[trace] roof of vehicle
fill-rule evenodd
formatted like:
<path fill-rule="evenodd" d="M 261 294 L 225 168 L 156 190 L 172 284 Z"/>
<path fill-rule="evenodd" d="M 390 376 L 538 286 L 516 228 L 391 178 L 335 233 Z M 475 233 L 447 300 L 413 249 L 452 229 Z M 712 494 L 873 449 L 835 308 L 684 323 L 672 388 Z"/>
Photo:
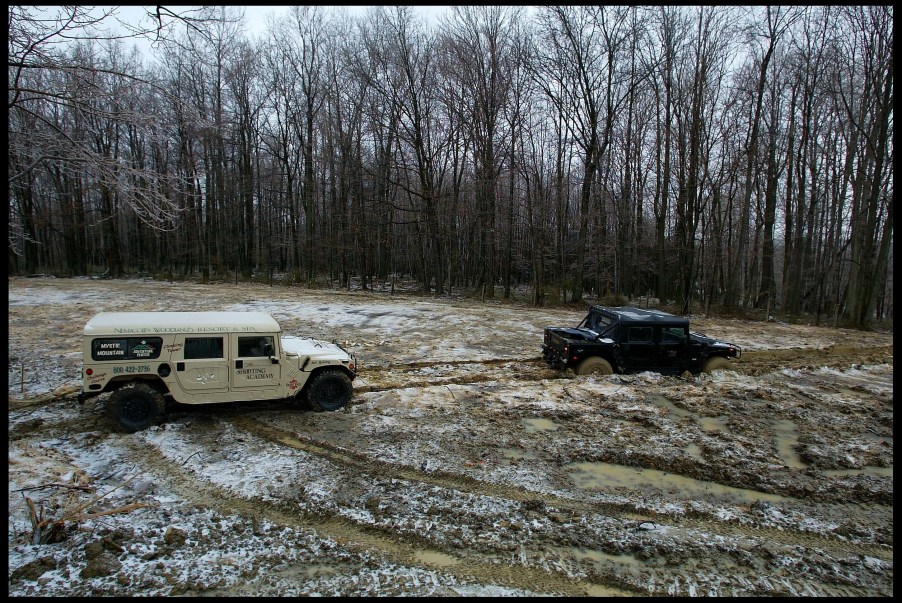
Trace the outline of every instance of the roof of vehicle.
<path fill-rule="evenodd" d="M 655 309 L 644 309 L 627 306 L 608 307 L 604 306 L 595 305 L 590 308 L 594 311 L 616 315 L 621 322 L 652 322 L 660 324 L 666 324 L 682 326 L 688 326 L 689 322 L 687 318 L 678 316 Z"/>
<path fill-rule="evenodd" d="M 211 312 L 117 312 L 99 313 L 90 319 L 84 329 L 84 336 L 110 335 L 188 333 L 257 332 L 273 333 L 281 331 L 277 322 L 269 313 L 259 312 L 236 312 L 215 311 Z"/>

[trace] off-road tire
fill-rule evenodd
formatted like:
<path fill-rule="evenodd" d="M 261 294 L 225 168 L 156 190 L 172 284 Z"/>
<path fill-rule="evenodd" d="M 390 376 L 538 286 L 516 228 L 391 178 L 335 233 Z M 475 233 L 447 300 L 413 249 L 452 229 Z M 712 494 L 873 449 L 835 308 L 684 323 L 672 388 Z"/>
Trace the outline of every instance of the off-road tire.
<path fill-rule="evenodd" d="M 712 371 L 722 369 L 727 370 L 731 369 L 732 365 L 728 359 L 718 356 L 714 356 L 705 361 L 702 368 L 702 372 L 707 373 L 711 373 Z"/>
<path fill-rule="evenodd" d="M 597 356 L 592 356 L 581 361 L 575 368 L 574 373 L 579 376 L 592 374 L 601 375 L 609 375 L 613 374 L 613 369 L 610 363 L 606 360 Z"/>
<path fill-rule="evenodd" d="M 351 381 L 347 374 L 339 370 L 324 370 L 315 376 L 306 390 L 306 396 L 313 409 L 320 412 L 341 410 L 350 400 L 353 392 Z"/>
<path fill-rule="evenodd" d="M 144 429 L 160 421 L 165 413 L 165 399 L 161 393 L 149 385 L 136 381 L 127 384 L 113 392 L 110 397 L 107 406 L 110 415 L 126 432 L 131 433 Z"/>

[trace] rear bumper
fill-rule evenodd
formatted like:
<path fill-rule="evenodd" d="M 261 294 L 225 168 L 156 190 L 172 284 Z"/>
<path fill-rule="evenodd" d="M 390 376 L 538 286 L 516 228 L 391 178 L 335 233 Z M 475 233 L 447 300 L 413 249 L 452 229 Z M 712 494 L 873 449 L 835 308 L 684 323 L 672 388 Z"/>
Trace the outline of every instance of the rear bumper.
<path fill-rule="evenodd" d="M 82 390 L 78 392 L 77 396 L 76 396 L 78 404 L 83 404 L 86 400 L 97 396 L 103 393 L 99 391 L 95 392 L 86 392 Z"/>
<path fill-rule="evenodd" d="M 562 357 L 558 351 L 552 347 L 544 344 L 542 346 L 542 356 L 546 363 L 553 368 L 561 370 L 566 369 L 566 359 Z"/>

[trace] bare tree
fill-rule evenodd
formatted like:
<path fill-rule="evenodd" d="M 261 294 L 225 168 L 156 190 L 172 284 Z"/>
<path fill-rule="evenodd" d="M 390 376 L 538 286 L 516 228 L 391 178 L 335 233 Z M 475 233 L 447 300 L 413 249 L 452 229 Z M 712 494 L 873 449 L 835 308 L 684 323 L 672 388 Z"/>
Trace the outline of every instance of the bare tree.
<path fill-rule="evenodd" d="M 410 278 L 437 295 L 460 289 L 491 297 L 501 285 L 506 299 L 528 284 L 535 304 L 617 295 L 620 300 L 655 289 L 660 300 L 688 312 L 698 300 L 706 308 L 831 317 L 862 328 L 892 313 L 893 135 L 892 9 L 888 7 L 758 7 L 745 11 L 722 7 L 548 7 L 529 12 L 510 7 L 456 7 L 431 29 L 408 7 L 373 7 L 362 20 L 322 7 L 297 7 L 260 40 L 244 38 L 240 10 L 208 6 L 177 14 L 164 6 L 149 9 L 143 24 L 115 32 L 116 10 L 11 8 L 9 15 L 9 270 L 27 271 L 200 274 L 202 279 L 253 277 L 260 270 L 292 282 L 374 285 L 372 278 Z M 158 59 L 149 68 L 123 44 L 135 35 L 153 39 Z"/>
<path fill-rule="evenodd" d="M 503 7 L 468 7 L 453 7 L 452 16 L 446 25 L 445 51 L 448 62 L 445 67 L 447 75 L 457 88 L 460 100 L 453 108 L 460 113 L 463 122 L 469 126 L 475 174 L 475 192 L 479 226 L 480 276 L 478 285 L 487 297 L 493 297 L 496 282 L 498 241 L 496 197 L 499 191 L 499 177 L 505 157 L 510 155 L 510 140 L 502 118 L 511 96 L 513 67 L 515 62 L 512 35 L 513 25 L 520 13 L 515 9 Z"/>
<path fill-rule="evenodd" d="M 136 28 L 121 34 L 109 29 L 116 19 L 116 9 L 93 10 L 87 7 L 71 6 L 45 8 L 10 6 L 8 58 L 9 72 L 8 129 L 13 156 L 7 181 L 22 201 L 17 219 L 22 224 L 21 235 L 25 238 L 26 264 L 36 269 L 33 247 L 28 189 L 37 181 L 36 171 L 51 173 L 68 198 L 75 194 L 76 223 L 82 227 L 77 234 L 68 228 L 71 240 L 81 241 L 90 224 L 86 223 L 84 191 L 98 190 L 108 271 L 115 276 L 123 271 L 113 216 L 126 211 L 154 230 L 171 230 L 179 217 L 179 207 L 168 193 L 172 184 L 165 173 L 156 172 L 133 156 L 129 141 L 120 139 L 123 132 L 151 132 L 158 124 L 129 100 L 145 96 L 154 86 L 134 55 L 126 59 L 122 52 L 122 40 L 152 33 L 161 39 L 171 34 L 173 22 L 186 23 L 194 18 L 169 11 L 160 14 L 154 28 Z M 72 267 L 79 271 L 88 268 L 81 260 Z M 92 182 L 83 187 L 84 174 Z"/>
<path fill-rule="evenodd" d="M 792 8 L 767 6 L 763 10 L 763 27 L 759 28 L 759 22 L 752 16 L 753 27 L 752 34 L 755 40 L 761 36 L 767 41 L 763 48 L 763 54 L 758 61 L 758 75 L 754 98 L 753 114 L 750 122 L 746 155 L 744 191 L 740 206 L 739 231 L 737 244 L 729 274 L 727 290 L 725 302 L 728 308 L 733 307 L 746 290 L 748 277 L 747 273 L 749 229 L 755 163 L 758 157 L 759 131 L 762 118 L 764 96 L 770 63 L 779 42 L 801 13 Z"/>
<path fill-rule="evenodd" d="M 620 63 L 629 46 L 627 8 L 587 7 L 548 7 L 541 12 L 542 29 L 547 37 L 545 44 L 547 49 L 538 63 L 537 80 L 558 110 L 573 120 L 572 130 L 583 157 L 583 168 L 579 210 L 579 223 L 573 272 L 572 301 L 581 301 L 583 294 L 585 262 L 592 189 L 601 160 L 608 153 L 612 140 L 615 117 L 627 100 L 630 87 L 623 85 Z"/>
<path fill-rule="evenodd" d="M 848 56 L 852 59 L 846 69 L 860 62 L 861 67 L 860 80 L 852 73 L 845 79 L 851 85 L 837 87 L 848 120 L 863 144 L 851 188 L 851 261 L 854 267 L 849 279 L 847 314 L 856 327 L 865 328 L 869 326 L 875 305 L 878 281 L 885 274 L 892 238 L 893 226 L 892 155 L 893 61 L 893 14 L 889 6 L 847 8 L 842 12 L 855 32 L 849 40 Z M 856 100 L 853 95 L 857 83 L 863 89 Z"/>
<path fill-rule="evenodd" d="M 439 76 L 435 53 L 436 43 L 406 7 L 395 7 L 389 10 L 381 9 L 372 12 L 364 36 L 368 58 L 376 68 L 367 74 L 368 83 L 388 111 L 390 127 L 388 136 L 396 146 L 395 165 L 397 169 L 382 172 L 391 187 L 399 189 L 406 201 L 403 205 L 393 204 L 394 209 L 406 214 L 423 227 L 417 237 L 417 258 L 424 290 L 442 294 L 448 279 L 448 235 L 440 221 L 444 197 L 441 185 L 449 165 L 449 130 L 443 127 L 442 107 L 439 101 Z"/>

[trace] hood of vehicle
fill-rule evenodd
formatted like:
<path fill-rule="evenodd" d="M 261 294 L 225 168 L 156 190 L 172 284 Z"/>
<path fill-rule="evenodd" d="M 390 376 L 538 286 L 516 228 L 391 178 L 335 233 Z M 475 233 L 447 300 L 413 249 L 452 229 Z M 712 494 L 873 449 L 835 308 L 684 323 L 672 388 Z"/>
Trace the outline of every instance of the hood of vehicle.
<path fill-rule="evenodd" d="M 296 355 L 300 357 L 310 357 L 318 359 L 350 360 L 350 355 L 344 350 L 336 344 L 310 338 L 304 338 L 288 335 L 281 337 L 282 349 L 288 354 Z"/>
<path fill-rule="evenodd" d="M 729 343 L 720 341 L 705 335 L 693 332 L 690 332 L 690 337 L 692 341 L 709 347 L 728 348 L 737 348 L 739 347 Z"/>

